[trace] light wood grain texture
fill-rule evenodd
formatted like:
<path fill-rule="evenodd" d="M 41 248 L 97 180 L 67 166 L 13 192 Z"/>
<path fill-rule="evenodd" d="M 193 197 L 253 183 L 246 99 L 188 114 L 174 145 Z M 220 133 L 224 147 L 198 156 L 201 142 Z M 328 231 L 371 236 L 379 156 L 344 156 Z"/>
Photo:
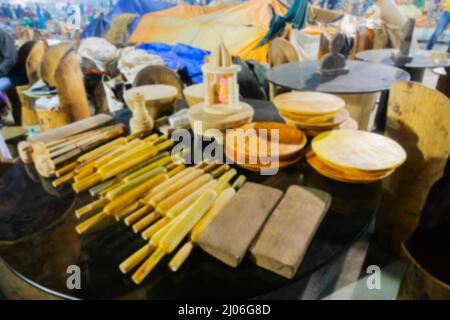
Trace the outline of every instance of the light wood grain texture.
<path fill-rule="evenodd" d="M 315 234 L 331 203 L 331 198 L 328 194 L 326 202 L 307 190 L 299 186 L 291 186 L 273 213 L 250 249 L 251 254 L 256 260 L 257 265 L 261 267 L 269 270 L 289 279 L 293 278 L 302 262 L 311 241 Z"/>
<path fill-rule="evenodd" d="M 298 92 L 294 91 L 277 96 L 274 100 L 274 103 L 279 110 L 290 113 L 301 115 L 309 115 L 313 116 L 334 113 L 345 107 L 346 104 L 344 100 L 334 95 L 317 92 Z"/>
<path fill-rule="evenodd" d="M 35 44 L 26 60 L 26 71 L 28 80 L 31 85 L 35 83 L 40 80 L 40 70 L 41 64 L 48 49 L 48 46 L 46 42 L 42 40 L 38 40 Z"/>
<path fill-rule="evenodd" d="M 209 113 L 204 110 L 204 105 L 200 104 L 193 107 L 189 110 L 189 120 L 193 126 L 195 120 L 200 123 L 203 130 L 212 129 L 224 130 L 230 128 L 235 128 L 245 124 L 251 121 L 253 117 L 254 113 L 253 108 L 249 105 L 241 102 L 242 109 L 238 112 L 232 114 L 226 115 L 221 115 Z"/>
<path fill-rule="evenodd" d="M 61 128 L 59 128 L 43 133 L 37 134 L 26 139 L 30 142 L 38 142 L 36 141 L 49 142 L 66 138 L 84 132 L 97 128 L 101 127 L 113 122 L 113 116 L 106 114 L 99 114 L 84 120 L 78 121 L 65 126 Z"/>
<path fill-rule="evenodd" d="M 312 152 L 307 155 L 307 160 L 310 166 L 316 170 L 320 174 L 333 180 L 349 183 L 363 184 L 368 183 L 372 183 L 376 181 L 381 180 L 387 177 L 392 174 L 394 170 L 383 171 L 377 172 L 348 172 L 344 170 L 338 170 L 329 166 L 324 163 Z"/>
<path fill-rule="evenodd" d="M 202 249 L 223 262 L 233 267 L 237 267 L 242 261 L 249 247 L 254 239 L 282 196 L 282 192 L 276 189 L 253 183 L 246 183 L 235 196 L 231 202 L 217 215 L 198 237 L 198 244 Z"/>
<path fill-rule="evenodd" d="M 346 130 L 337 130 L 323 133 L 313 140 L 311 145 L 314 152 L 321 161 L 334 168 L 339 169 L 369 171 L 382 171 L 399 167 L 406 159 L 406 152 L 397 142 L 381 135 L 362 131 Z"/>
<path fill-rule="evenodd" d="M 86 91 L 82 73 L 77 55 L 74 51 L 69 51 L 62 59 L 59 63 L 54 76 L 55 85 L 57 89 L 61 108 L 71 121 L 72 122 L 85 119 L 91 116 L 88 104 Z"/>
<path fill-rule="evenodd" d="M 377 92 L 372 94 L 346 94 L 338 95 L 346 102 L 346 108 L 349 112 L 351 117 L 358 123 L 358 127 L 362 130 L 367 130 L 369 125 L 370 117 L 375 108 L 375 104 L 378 98 L 379 94 Z"/>
<path fill-rule="evenodd" d="M 450 100 L 441 93 L 415 82 L 398 82 L 393 85 L 389 102 L 386 135 L 401 144 L 408 154 L 408 158 L 404 165 L 385 181 L 385 188 L 387 193 L 377 217 L 376 235 L 378 242 L 388 249 L 398 254 L 402 243 L 412 234 L 416 227 L 428 195 L 433 185 L 443 176 L 444 170 L 450 151 Z"/>
<path fill-rule="evenodd" d="M 133 110 L 134 106 L 133 102 L 137 93 L 143 95 L 145 101 L 145 105 L 149 115 L 153 118 L 156 119 L 160 117 L 168 112 L 172 113 L 174 109 L 174 105 L 178 94 L 177 88 L 170 85 L 166 85 L 157 84 L 153 85 L 148 85 L 136 87 L 126 91 L 124 97 L 128 107 Z"/>

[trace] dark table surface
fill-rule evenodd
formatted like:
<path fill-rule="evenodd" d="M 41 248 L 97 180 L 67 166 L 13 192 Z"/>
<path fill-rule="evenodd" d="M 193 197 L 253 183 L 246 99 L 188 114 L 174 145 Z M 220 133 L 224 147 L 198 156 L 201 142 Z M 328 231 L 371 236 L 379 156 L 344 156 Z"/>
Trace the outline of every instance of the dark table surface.
<path fill-rule="evenodd" d="M 423 69 L 430 68 L 446 67 L 450 66 L 450 54 L 443 52 L 420 50 L 411 51 L 412 61 L 404 65 L 403 67 L 412 69 L 415 68 L 419 68 Z M 380 63 L 391 66 L 395 66 L 395 64 L 391 57 L 395 50 L 396 49 L 376 49 L 374 50 L 370 50 L 358 52 L 356 55 L 357 59 L 369 62 Z M 445 55 L 444 59 L 441 58 Z"/>
<path fill-rule="evenodd" d="M 349 73 L 335 76 L 326 75 L 322 75 L 317 72 L 320 65 L 320 61 L 305 61 L 286 64 L 276 67 L 268 73 L 267 78 L 270 82 L 287 89 L 301 91 L 316 91 L 334 94 L 355 94 L 374 93 L 388 90 L 393 82 L 400 80 L 409 80 L 410 78 L 408 73 L 398 68 L 381 64 L 367 62 L 347 60 L 347 66 Z"/>
<path fill-rule="evenodd" d="M 332 262 L 352 245 L 368 227 L 378 207 L 381 195 L 381 183 L 362 185 L 351 185 L 330 180 L 317 174 L 304 161 L 295 166 L 280 172 L 275 176 L 262 176 L 245 172 L 249 180 L 286 190 L 292 183 L 316 188 L 330 193 L 333 199 L 331 207 L 312 242 L 298 273 L 293 280 L 287 280 L 256 266 L 248 257 L 238 269 L 230 268 L 197 248 L 178 273 L 172 273 L 167 267 L 168 258 L 161 263 L 140 286 L 133 285 L 129 275 L 122 275 L 117 266 L 145 243 L 122 224 L 106 224 L 98 231 L 81 237 L 74 230 L 77 221 L 73 213 L 75 209 L 93 200 L 86 194 L 76 195 L 69 189 L 53 190 L 47 180 L 40 180 L 31 168 L 19 163 L 1 168 L 0 177 L 0 257 L 12 271 L 24 281 L 58 297 L 88 299 L 139 299 L 252 298 L 267 294 L 295 282 L 305 281 L 319 268 Z M 267 102 L 248 101 L 256 110 L 255 121 L 281 121 L 273 105 Z M 66 283 L 68 277 L 67 267 L 75 264 L 81 268 L 81 290 L 68 290 Z"/>

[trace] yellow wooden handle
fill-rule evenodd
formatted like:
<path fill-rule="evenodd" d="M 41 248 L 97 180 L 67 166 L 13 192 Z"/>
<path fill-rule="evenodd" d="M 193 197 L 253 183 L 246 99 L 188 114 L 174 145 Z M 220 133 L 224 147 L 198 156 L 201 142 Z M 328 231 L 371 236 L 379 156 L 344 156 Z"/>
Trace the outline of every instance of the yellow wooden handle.
<path fill-rule="evenodd" d="M 119 268 L 120 270 L 123 274 L 127 274 L 129 272 L 133 269 L 146 258 L 153 252 L 154 252 L 155 248 L 149 244 L 146 244 L 146 245 L 132 255 L 120 264 Z"/>
<path fill-rule="evenodd" d="M 156 266 L 162 259 L 165 255 L 164 251 L 158 248 L 153 253 L 135 273 L 133 274 L 132 279 L 133 282 L 138 285 L 141 283 Z"/>
<path fill-rule="evenodd" d="M 178 271 L 179 269 L 189 257 L 194 247 L 192 243 L 191 242 L 187 242 L 175 255 L 171 260 L 168 265 L 170 269 L 174 272 Z"/>
<path fill-rule="evenodd" d="M 81 235 L 107 218 L 109 216 L 105 213 L 103 212 L 99 212 L 101 213 L 95 215 L 82 223 L 76 226 L 75 230 L 76 228 L 77 233 Z"/>
<path fill-rule="evenodd" d="M 85 216 L 90 214 L 97 210 L 102 209 L 107 203 L 108 205 L 108 200 L 104 199 L 100 199 L 98 200 L 93 202 L 83 207 L 76 210 L 75 213 L 76 217 L 79 219 L 80 219 Z"/>

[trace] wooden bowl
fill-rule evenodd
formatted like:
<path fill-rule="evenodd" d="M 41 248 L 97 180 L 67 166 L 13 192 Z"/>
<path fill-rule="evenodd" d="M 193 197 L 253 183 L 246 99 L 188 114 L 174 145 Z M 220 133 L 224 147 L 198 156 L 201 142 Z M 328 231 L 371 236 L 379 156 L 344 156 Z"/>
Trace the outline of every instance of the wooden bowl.
<path fill-rule="evenodd" d="M 189 107 L 192 107 L 196 105 L 204 102 L 204 87 L 202 83 L 200 84 L 196 84 L 185 88 L 183 92 L 187 103 L 188 103 Z"/>
<path fill-rule="evenodd" d="M 232 152 L 236 158 L 249 160 L 249 159 L 266 161 L 274 159 L 278 162 L 287 161 L 291 161 L 299 156 L 307 143 L 307 139 L 304 133 L 293 126 L 272 122 L 261 122 L 257 123 L 251 123 L 240 127 L 234 130 L 226 136 L 226 145 L 227 151 Z M 273 134 L 278 134 L 278 142 L 272 141 L 272 138 L 277 139 Z M 263 149 L 265 154 L 260 154 Z"/>
<path fill-rule="evenodd" d="M 176 100 L 178 95 L 178 91 L 175 87 L 167 85 L 147 85 L 145 86 L 135 87 L 129 90 L 124 93 L 124 99 L 128 107 L 132 110 L 133 107 L 131 102 L 135 94 L 139 93 L 143 95 L 145 100 L 146 107 L 149 114 L 152 118 L 157 119 L 163 116 L 173 114 Z"/>

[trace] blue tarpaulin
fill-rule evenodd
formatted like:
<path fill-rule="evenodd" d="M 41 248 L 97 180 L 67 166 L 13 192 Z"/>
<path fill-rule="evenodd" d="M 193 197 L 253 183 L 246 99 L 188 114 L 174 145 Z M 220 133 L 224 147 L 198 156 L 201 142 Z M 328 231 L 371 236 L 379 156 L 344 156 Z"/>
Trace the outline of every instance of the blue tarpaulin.
<path fill-rule="evenodd" d="M 203 82 L 203 76 L 201 67 L 204 63 L 205 57 L 210 55 L 209 51 L 204 50 L 187 45 L 179 43 L 173 46 L 162 43 L 147 43 L 139 46 L 138 48 L 146 51 L 152 54 L 158 55 L 162 57 L 169 68 L 173 70 L 181 70 L 185 69 L 190 78 L 193 83 L 199 83 Z"/>
<path fill-rule="evenodd" d="M 160 1 L 138 0 L 119 0 L 108 15 L 107 18 L 110 22 L 117 16 L 122 14 L 129 13 L 137 14 L 142 16 L 148 13 L 160 11 L 171 8 L 177 4 L 173 2 Z"/>
<path fill-rule="evenodd" d="M 81 35 L 81 39 L 84 39 L 90 37 L 104 37 L 109 29 L 110 25 L 108 21 L 106 20 L 104 16 L 99 16 L 101 17 L 96 18 L 89 26 L 82 31 Z"/>

